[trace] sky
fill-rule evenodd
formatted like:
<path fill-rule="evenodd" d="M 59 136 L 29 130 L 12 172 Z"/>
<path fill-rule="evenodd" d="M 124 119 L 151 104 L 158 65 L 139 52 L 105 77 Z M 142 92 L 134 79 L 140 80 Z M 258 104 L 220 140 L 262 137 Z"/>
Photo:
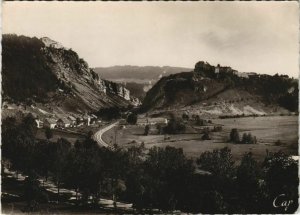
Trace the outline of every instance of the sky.
<path fill-rule="evenodd" d="M 2 33 L 14 33 L 20 35 L 42 37 L 46 36 L 60 43 L 67 48 L 71 48 L 87 61 L 90 67 L 104 67 L 116 65 L 159 66 L 176 66 L 192 68 L 200 60 L 208 62 L 213 65 L 219 64 L 231 67 L 242 72 L 254 72 L 268 74 L 287 74 L 294 77 L 298 77 L 299 63 L 299 21 L 298 2 L 236 2 L 98 2 L 38 2 L 4 2 L 2 12 L 3 16 Z"/>

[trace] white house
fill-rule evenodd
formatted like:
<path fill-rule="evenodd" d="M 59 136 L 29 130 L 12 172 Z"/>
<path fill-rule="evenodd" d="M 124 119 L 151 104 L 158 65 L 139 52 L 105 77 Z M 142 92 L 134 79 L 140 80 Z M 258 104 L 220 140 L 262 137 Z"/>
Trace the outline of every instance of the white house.
<path fill-rule="evenodd" d="M 42 128 L 43 126 L 43 121 L 39 120 L 40 119 L 35 119 L 36 125 L 37 123 L 37 128 Z"/>

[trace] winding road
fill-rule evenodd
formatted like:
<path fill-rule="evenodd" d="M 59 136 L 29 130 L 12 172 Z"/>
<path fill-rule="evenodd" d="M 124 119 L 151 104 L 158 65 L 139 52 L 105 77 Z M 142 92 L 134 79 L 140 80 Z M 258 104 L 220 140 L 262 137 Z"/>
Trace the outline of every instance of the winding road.
<path fill-rule="evenodd" d="M 114 150 L 114 147 L 110 145 L 109 145 L 102 139 L 102 135 L 107 131 L 111 129 L 119 123 L 119 121 L 116 122 L 111 124 L 103 128 L 102 128 L 96 132 L 93 136 L 93 138 L 99 145 L 100 146 L 108 148 L 112 150 Z"/>

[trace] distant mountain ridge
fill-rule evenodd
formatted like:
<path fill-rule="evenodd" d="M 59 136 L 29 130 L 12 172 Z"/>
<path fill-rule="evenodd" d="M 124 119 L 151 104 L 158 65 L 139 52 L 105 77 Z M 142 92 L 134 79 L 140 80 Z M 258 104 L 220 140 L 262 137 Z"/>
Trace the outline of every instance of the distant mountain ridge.
<path fill-rule="evenodd" d="M 102 108 L 111 107 L 126 107 L 129 105 L 137 104 L 139 101 L 131 96 L 129 90 L 123 86 L 116 83 L 99 78 L 99 75 L 90 69 L 86 61 L 79 57 L 77 53 L 70 49 L 67 49 L 57 42 L 45 37 L 40 39 L 14 35 L 3 35 L 2 45 L 3 49 L 2 54 L 2 94 L 4 101 L 46 104 L 56 111 L 61 112 L 67 111 L 74 112 L 89 112 L 96 111 Z"/>
<path fill-rule="evenodd" d="M 248 115 L 260 113 L 259 115 L 282 111 L 287 112 L 287 111 L 298 112 L 298 81 L 285 75 L 262 75 L 254 73 L 241 73 L 235 70 L 230 67 L 217 65 L 213 66 L 206 62 L 200 61 L 196 64 L 193 72 L 173 74 L 169 76 L 161 78 L 147 93 L 142 105 L 143 111 L 168 110 L 188 110 L 203 114 L 220 115 L 238 115 L 244 114 Z"/>
<path fill-rule="evenodd" d="M 94 71 L 102 78 L 119 83 L 122 83 L 122 85 L 129 89 L 133 96 L 138 97 L 141 101 L 145 96 L 147 91 L 152 88 L 153 85 L 161 78 L 169 75 L 178 73 L 183 72 L 189 72 L 193 70 L 189 68 L 178 67 L 164 66 L 161 67 L 157 66 L 134 66 L 126 65 L 124 66 L 100 67 L 94 68 Z"/>
<path fill-rule="evenodd" d="M 134 66 L 126 65 L 124 66 L 100 67 L 93 68 L 95 69 L 93 70 L 102 78 L 110 80 L 120 80 L 119 83 L 122 80 L 131 80 L 135 79 L 145 83 L 150 81 L 155 82 L 161 78 L 162 77 L 181 72 L 188 72 L 193 70 L 189 68 L 177 67 L 165 66 L 161 67 L 157 66 Z M 135 82 L 133 81 L 128 81 L 131 82 Z"/>

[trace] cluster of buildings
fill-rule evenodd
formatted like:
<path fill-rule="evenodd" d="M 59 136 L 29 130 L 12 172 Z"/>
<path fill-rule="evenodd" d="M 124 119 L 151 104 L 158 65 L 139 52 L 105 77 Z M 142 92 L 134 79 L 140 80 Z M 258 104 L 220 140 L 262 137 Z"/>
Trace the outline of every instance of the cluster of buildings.
<path fill-rule="evenodd" d="M 95 115 L 88 115 L 86 114 L 80 117 L 75 117 L 70 115 L 66 117 L 67 116 L 53 117 L 49 117 L 42 119 L 36 118 L 35 120 L 38 128 L 51 128 L 49 129 L 61 128 L 78 127 L 83 125 L 87 125 L 88 126 L 94 124 L 95 124 L 96 121 L 99 121 Z"/>
<path fill-rule="evenodd" d="M 256 76 L 257 74 L 258 73 L 250 72 L 246 73 L 240 72 L 231 68 L 232 67 L 224 66 L 220 66 L 220 64 L 216 65 L 218 66 L 213 66 L 208 63 L 209 62 L 199 61 L 195 66 L 195 71 L 199 73 L 207 73 L 214 74 L 218 77 L 219 74 L 222 73 L 229 73 L 239 76 L 237 77 L 248 78 L 252 76 Z"/>

